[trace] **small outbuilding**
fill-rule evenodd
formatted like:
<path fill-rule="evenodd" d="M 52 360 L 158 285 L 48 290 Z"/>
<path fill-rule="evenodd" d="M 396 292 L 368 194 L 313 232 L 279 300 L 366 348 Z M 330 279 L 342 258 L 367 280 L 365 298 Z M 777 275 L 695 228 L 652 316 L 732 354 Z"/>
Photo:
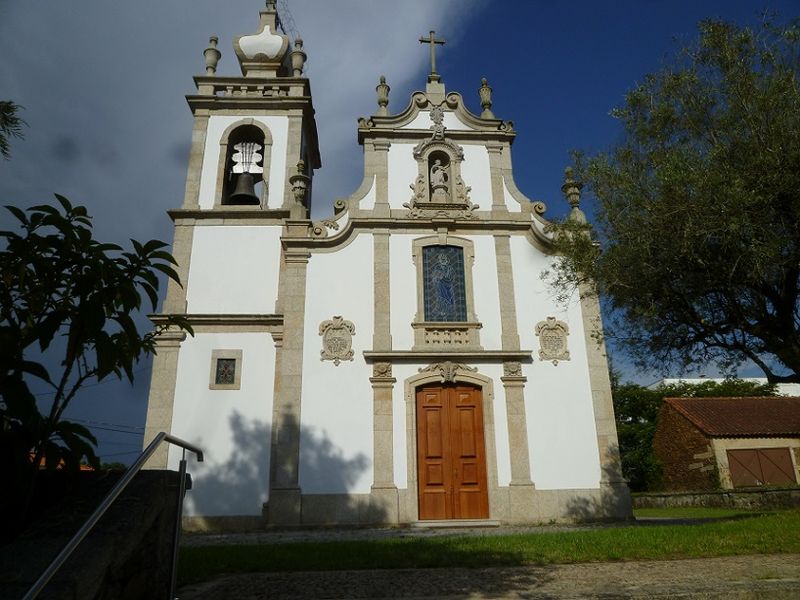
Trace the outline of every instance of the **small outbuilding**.
<path fill-rule="evenodd" d="M 800 480 L 800 397 L 715 397 L 711 398 L 665 398 L 660 412 L 653 443 L 655 454 L 663 466 L 663 485 L 666 490 L 698 490 L 722 488 L 727 489 L 768 485 L 781 486 L 797 485 Z"/>

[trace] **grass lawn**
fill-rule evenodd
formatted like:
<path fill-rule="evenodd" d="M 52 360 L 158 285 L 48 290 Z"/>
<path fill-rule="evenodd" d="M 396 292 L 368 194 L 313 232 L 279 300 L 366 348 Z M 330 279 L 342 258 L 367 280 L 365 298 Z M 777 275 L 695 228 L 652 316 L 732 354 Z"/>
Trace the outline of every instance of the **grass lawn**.
<path fill-rule="evenodd" d="M 388 540 L 237 546 L 186 547 L 180 550 L 179 581 L 181 585 L 211 579 L 222 574 L 253 572 L 356 569 L 517 566 L 521 565 L 645 559 L 662 559 L 768 553 L 800 553 L 800 509 L 766 514 L 753 513 L 751 518 L 725 520 L 688 525 L 612 527 L 586 531 L 551 532 L 475 537 L 402 538 Z"/>

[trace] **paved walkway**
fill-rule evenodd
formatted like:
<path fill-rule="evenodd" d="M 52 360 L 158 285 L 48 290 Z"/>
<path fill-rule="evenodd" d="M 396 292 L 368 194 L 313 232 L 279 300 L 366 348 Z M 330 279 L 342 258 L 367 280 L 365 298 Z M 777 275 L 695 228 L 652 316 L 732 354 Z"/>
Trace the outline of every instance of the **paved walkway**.
<path fill-rule="evenodd" d="M 700 598 L 709 600 L 782 599 L 800 600 L 800 555 L 759 555 L 716 558 L 661 561 L 639 561 L 477 569 L 415 569 L 274 573 L 260 573 L 228 576 L 179 590 L 179 600 L 326 599 L 330 598 L 377 599 L 397 598 L 414 599 L 444 598 L 453 599 L 513 599 L 600 598 L 605 600 L 623 598 Z M 520 532 L 531 533 L 570 530 L 583 530 L 610 525 L 509 527 L 471 529 L 349 529 L 274 531 L 241 534 L 197 535 L 183 537 L 183 545 L 292 543 L 311 541 L 379 539 L 409 537 L 497 535 Z M 639 526 L 655 526 L 679 521 L 658 519 L 637 521 Z"/>
<path fill-rule="evenodd" d="M 800 598 L 800 555 L 761 555 L 719 558 L 661 561 L 641 561 L 485 569 L 419 569 L 284 573 L 265 573 L 231 576 L 196 586 L 187 586 L 178 592 L 179 600 L 334 599 L 442 598 L 455 599 L 515 599 L 632 598 L 697 598 L 721 600 L 787 600 Z"/>

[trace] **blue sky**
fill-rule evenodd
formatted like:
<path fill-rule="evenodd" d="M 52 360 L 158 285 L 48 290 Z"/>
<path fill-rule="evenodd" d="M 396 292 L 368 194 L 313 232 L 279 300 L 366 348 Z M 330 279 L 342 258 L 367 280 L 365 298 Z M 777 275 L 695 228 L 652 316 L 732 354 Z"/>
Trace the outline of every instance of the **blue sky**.
<path fill-rule="evenodd" d="M 382 73 L 391 87 L 389 111 L 401 112 L 413 90 L 423 88 L 429 65 L 429 49 L 417 41 L 432 28 L 448 42 L 437 50 L 437 67 L 448 90 L 461 92 L 473 112 L 480 112 L 477 91 L 482 76 L 492 85 L 495 115 L 513 121 L 518 134 L 512 154 L 517 185 L 528 197 L 546 202 L 549 217 L 560 217 L 568 210 L 559 192 L 570 149 L 597 152 L 611 146 L 621 133 L 608 111 L 623 102 L 625 91 L 670 59 L 681 45 L 695 38 L 697 21 L 717 17 L 743 24 L 756 24 L 764 10 L 776 11 L 782 21 L 798 14 L 797 0 L 618 0 L 612 1 L 490 0 L 288 0 L 292 16 L 304 41 L 320 136 L 323 166 L 315 178 L 315 218 L 326 215 L 335 198 L 348 196 L 359 184 L 362 172 L 361 151 L 356 140 L 356 119 L 376 110 L 374 87 Z M 55 191 L 87 206 L 94 217 L 97 238 L 124 243 L 129 238 L 171 240 L 172 228 L 165 211 L 181 204 L 192 120 L 183 96 L 193 91 L 192 76 L 203 72 L 202 52 L 212 34 L 220 37 L 220 74 L 239 74 L 231 45 L 233 36 L 254 32 L 263 0 L 190 0 L 111 2 L 104 0 L 19 2 L 0 0 L 0 99 L 12 99 L 25 107 L 26 140 L 13 142 L 11 161 L 0 161 L 0 202 L 24 207 L 48 200 Z M 70 414 L 88 423 L 100 439 L 103 460 L 131 460 L 141 443 L 149 378 L 149 362 L 138 366 L 136 386 L 111 382 L 87 387 Z M 659 374 L 629 374 L 645 383 Z"/>

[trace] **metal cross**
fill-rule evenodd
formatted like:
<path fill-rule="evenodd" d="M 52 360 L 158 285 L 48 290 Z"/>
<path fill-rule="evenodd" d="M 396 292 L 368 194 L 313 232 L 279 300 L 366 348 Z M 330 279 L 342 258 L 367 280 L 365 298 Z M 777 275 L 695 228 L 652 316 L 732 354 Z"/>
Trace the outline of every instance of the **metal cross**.
<path fill-rule="evenodd" d="M 431 76 L 438 79 L 438 74 L 436 70 L 435 53 L 435 44 L 444 45 L 446 40 L 440 39 L 435 37 L 435 31 L 431 30 L 428 38 L 424 37 L 419 38 L 420 43 L 425 43 L 430 44 L 431 60 Z"/>

